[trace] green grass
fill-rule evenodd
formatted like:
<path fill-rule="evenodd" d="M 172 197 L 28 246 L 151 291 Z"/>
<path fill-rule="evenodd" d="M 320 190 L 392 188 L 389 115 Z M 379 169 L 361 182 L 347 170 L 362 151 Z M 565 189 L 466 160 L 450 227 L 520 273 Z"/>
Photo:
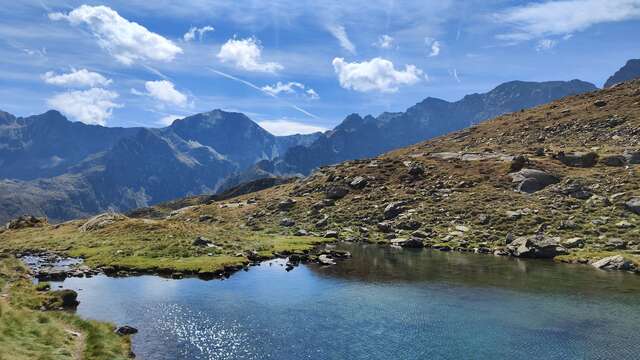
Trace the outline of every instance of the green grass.
<path fill-rule="evenodd" d="M 50 302 L 51 293 L 38 291 L 26 274 L 26 270 L 19 261 L 13 258 L 0 258 L 0 288 L 3 296 L 0 300 L 0 360 L 73 359 L 80 353 L 85 359 L 108 360 L 127 359 L 130 347 L 129 338 L 115 335 L 112 325 L 93 321 L 86 321 L 71 313 L 60 311 L 41 311 L 40 307 Z M 81 333 L 80 337 L 74 336 L 71 332 Z"/>

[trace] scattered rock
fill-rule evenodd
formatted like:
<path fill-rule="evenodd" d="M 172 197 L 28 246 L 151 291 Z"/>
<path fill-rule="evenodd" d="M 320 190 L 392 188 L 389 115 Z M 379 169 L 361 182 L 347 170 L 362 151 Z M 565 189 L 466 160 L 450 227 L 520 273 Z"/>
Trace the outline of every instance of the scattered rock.
<path fill-rule="evenodd" d="M 598 155 L 594 152 L 586 152 L 568 153 L 560 152 L 554 156 L 555 158 L 562 162 L 564 165 L 572 167 L 580 167 L 585 168 L 592 167 L 596 164 L 598 159 Z"/>
<path fill-rule="evenodd" d="M 213 247 L 215 246 L 212 241 L 204 237 L 200 236 L 198 236 L 192 243 L 193 246 L 206 247 Z"/>
<path fill-rule="evenodd" d="M 349 190 L 347 188 L 340 186 L 333 186 L 326 190 L 325 195 L 327 199 L 336 200 L 340 199 L 346 196 L 347 195 Z"/>
<path fill-rule="evenodd" d="M 377 224 L 377 228 L 380 232 L 385 233 L 390 233 L 394 231 L 393 226 L 392 228 L 392 223 L 388 221 L 384 221 Z"/>
<path fill-rule="evenodd" d="M 339 233 L 337 231 L 331 230 L 329 230 L 324 233 L 324 238 L 337 238 L 339 237 Z"/>
<path fill-rule="evenodd" d="M 424 168 L 420 165 L 418 164 L 414 164 L 409 168 L 408 172 L 410 176 L 414 178 L 418 178 L 423 176 L 425 172 Z"/>
<path fill-rule="evenodd" d="M 121 214 L 112 212 L 108 212 L 97 215 L 91 218 L 80 227 L 80 231 L 85 232 L 93 231 L 101 229 L 111 224 L 128 219 L 127 217 Z"/>
<path fill-rule="evenodd" d="M 73 290 L 67 289 L 62 290 L 58 290 L 51 292 L 51 294 L 55 300 L 54 301 L 55 303 L 59 303 L 60 306 L 65 309 L 74 309 L 80 304 L 77 300 L 78 293 Z"/>
<path fill-rule="evenodd" d="M 607 105 L 607 102 L 605 100 L 599 99 L 600 100 L 596 100 L 593 104 L 594 106 L 599 107 L 603 107 Z"/>
<path fill-rule="evenodd" d="M 626 165 L 627 159 L 622 155 L 610 155 L 601 158 L 600 163 L 605 164 L 603 165 L 614 167 L 621 167 Z"/>
<path fill-rule="evenodd" d="M 292 209 L 296 204 L 297 203 L 296 200 L 289 198 L 286 199 L 278 203 L 278 209 L 281 211 L 288 211 Z"/>
<path fill-rule="evenodd" d="M 115 330 L 116 334 L 123 336 L 128 335 L 132 335 L 137 333 L 138 331 L 136 328 L 127 325 L 119 327 Z"/>
<path fill-rule="evenodd" d="M 303 229 L 301 229 L 297 230 L 294 234 L 296 236 L 307 236 L 309 235 L 308 231 L 307 231 Z"/>
<path fill-rule="evenodd" d="M 523 169 L 528 162 L 528 159 L 523 155 L 517 155 L 519 156 L 515 156 L 511 162 L 509 171 L 510 173 L 517 172 Z"/>
<path fill-rule="evenodd" d="M 404 206 L 404 202 L 397 201 L 399 202 L 392 202 L 390 203 L 385 207 L 383 215 L 386 220 L 390 220 L 393 219 L 405 211 L 406 209 Z"/>
<path fill-rule="evenodd" d="M 624 229 L 626 229 L 634 227 L 635 225 L 625 220 L 623 220 L 616 223 L 616 227 Z"/>
<path fill-rule="evenodd" d="M 638 151 L 626 150 L 623 155 L 624 156 L 627 163 L 632 164 L 640 164 L 640 151 Z"/>
<path fill-rule="evenodd" d="M 607 241 L 604 246 L 605 250 L 610 250 L 608 251 L 617 250 L 621 250 L 626 248 L 627 244 L 624 240 L 617 238 L 612 238 Z"/>
<path fill-rule="evenodd" d="M 614 270 L 623 270 L 630 271 L 635 269 L 635 265 L 630 261 L 626 260 L 622 255 L 616 255 L 614 256 L 607 257 L 592 263 L 592 267 L 593 266 L 599 269 Z"/>
<path fill-rule="evenodd" d="M 30 215 L 24 215 L 10 221 L 6 225 L 6 229 L 11 230 L 26 228 L 41 227 L 48 224 L 47 219 L 43 217 L 37 217 Z"/>
<path fill-rule="evenodd" d="M 398 228 L 404 230 L 418 230 L 422 225 L 422 223 L 416 220 L 405 220 L 400 222 L 395 226 Z"/>
<path fill-rule="evenodd" d="M 352 180 L 349 185 L 353 188 L 356 189 L 362 189 L 367 186 L 367 181 L 364 177 L 360 176 L 358 176 Z"/>
<path fill-rule="evenodd" d="M 430 235 L 430 234 L 424 231 L 420 230 L 417 230 L 413 232 L 410 234 L 414 237 L 425 239 L 429 237 Z"/>
<path fill-rule="evenodd" d="M 283 218 L 280 222 L 280 226 L 287 227 L 291 227 L 295 225 L 296 223 L 293 219 L 287 218 Z"/>
<path fill-rule="evenodd" d="M 328 224 L 328 216 L 325 215 L 324 217 L 316 222 L 315 225 L 316 228 L 323 228 L 327 226 Z"/>
<path fill-rule="evenodd" d="M 424 244 L 422 239 L 417 237 L 413 237 L 408 239 L 400 238 L 392 239 L 391 242 L 392 245 L 399 246 L 405 248 L 420 248 L 424 247 Z"/>
<path fill-rule="evenodd" d="M 634 197 L 625 203 L 625 208 L 630 211 L 640 215 L 640 197 Z"/>

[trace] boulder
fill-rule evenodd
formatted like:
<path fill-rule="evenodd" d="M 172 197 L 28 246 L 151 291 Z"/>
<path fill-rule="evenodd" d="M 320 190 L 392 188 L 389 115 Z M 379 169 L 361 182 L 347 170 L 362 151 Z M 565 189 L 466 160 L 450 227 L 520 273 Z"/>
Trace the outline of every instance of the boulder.
<path fill-rule="evenodd" d="M 367 181 L 364 177 L 360 176 L 358 176 L 352 180 L 349 185 L 351 187 L 355 189 L 362 189 L 367 186 Z"/>
<path fill-rule="evenodd" d="M 572 197 L 576 199 L 587 200 L 591 198 L 593 194 L 589 188 L 579 183 L 575 182 L 569 182 L 555 187 L 555 191 L 563 195 Z"/>
<path fill-rule="evenodd" d="M 288 211 L 292 209 L 296 204 L 297 203 L 296 200 L 289 198 L 278 203 L 278 209 L 281 211 Z"/>
<path fill-rule="evenodd" d="M 430 235 L 430 234 L 424 231 L 420 230 L 417 230 L 413 232 L 410 234 L 414 237 L 425 239 L 429 237 Z"/>
<path fill-rule="evenodd" d="M 640 151 L 632 150 L 626 150 L 623 155 L 625 159 L 628 164 L 640 164 Z"/>
<path fill-rule="evenodd" d="M 625 203 L 625 208 L 630 211 L 640 215 L 640 197 L 634 197 Z"/>
<path fill-rule="evenodd" d="M 559 182 L 559 178 L 546 172 L 535 169 L 523 168 L 517 172 L 510 174 L 513 182 L 518 184 L 516 189 L 521 192 L 532 193 L 541 190 L 548 186 Z"/>
<path fill-rule="evenodd" d="M 339 233 L 337 231 L 331 230 L 329 230 L 324 233 L 324 238 L 337 238 L 339 237 Z"/>
<path fill-rule="evenodd" d="M 47 219 L 43 217 L 37 217 L 30 215 L 24 215 L 10 221 L 6 225 L 6 229 L 11 230 L 26 228 L 41 227 L 48 224 Z"/>
<path fill-rule="evenodd" d="M 585 242 L 582 238 L 576 237 L 577 238 L 572 238 L 565 240 L 562 244 L 565 248 L 569 249 L 576 248 L 580 248 L 584 247 L 585 243 Z"/>
<path fill-rule="evenodd" d="M 604 246 L 605 250 L 610 250 L 608 251 L 616 250 L 620 250 L 625 249 L 627 245 L 626 241 L 623 240 L 618 238 L 612 238 L 607 241 Z"/>
<path fill-rule="evenodd" d="M 627 161 L 627 159 L 622 155 L 610 155 L 601 158 L 600 161 L 603 165 L 614 167 L 621 167 L 626 165 Z"/>
<path fill-rule="evenodd" d="M 116 334 L 123 336 L 128 335 L 132 335 L 137 333 L 138 331 L 136 328 L 127 325 L 119 327 L 115 330 Z"/>
<path fill-rule="evenodd" d="M 340 186 L 332 186 L 325 191 L 325 196 L 327 199 L 336 200 L 340 199 L 344 197 L 348 194 L 349 190 L 347 188 Z"/>
<path fill-rule="evenodd" d="M 511 161 L 510 166 L 510 173 L 517 172 L 523 169 L 528 162 L 528 158 L 522 155 L 519 155 L 514 157 Z"/>
<path fill-rule="evenodd" d="M 384 221 L 377 224 L 377 228 L 380 232 L 385 233 L 390 233 L 394 231 L 393 227 L 391 222 L 387 221 Z"/>
<path fill-rule="evenodd" d="M 593 104 L 595 105 L 593 106 L 599 107 L 603 107 L 607 105 L 607 102 L 605 100 L 599 99 L 600 100 L 596 100 Z"/>
<path fill-rule="evenodd" d="M 554 238 L 541 235 L 534 235 L 532 236 L 528 236 L 516 238 L 507 246 L 507 250 L 514 256 L 528 258 L 554 258 L 555 256 L 567 254 L 569 252 L 559 244 L 559 238 Z"/>
<path fill-rule="evenodd" d="M 393 219 L 399 215 L 407 209 L 404 206 L 404 202 L 396 201 L 398 202 L 392 202 L 387 205 L 384 210 L 383 215 L 386 220 L 390 220 Z"/>
<path fill-rule="evenodd" d="M 418 230 L 422 225 L 422 223 L 416 220 L 403 220 L 405 221 L 401 221 L 395 226 L 398 228 L 404 230 Z"/>
<path fill-rule="evenodd" d="M 598 159 L 598 155 L 594 152 L 584 152 L 568 153 L 560 152 L 554 156 L 557 159 L 565 165 L 572 167 L 580 167 L 585 168 L 592 167 L 596 164 Z"/>
<path fill-rule="evenodd" d="M 412 164 L 414 165 L 411 165 L 408 171 L 409 175 L 415 178 L 418 178 L 423 176 L 425 172 L 424 168 L 420 165 L 416 164 Z"/>
<path fill-rule="evenodd" d="M 307 236 L 309 235 L 308 231 L 307 231 L 303 229 L 301 229 L 297 230 L 294 234 L 294 236 Z"/>
<path fill-rule="evenodd" d="M 55 304 L 60 306 L 65 309 L 74 309 L 80 304 L 77 300 L 78 293 L 73 290 L 67 289 L 59 290 L 51 292 L 50 294 L 52 297 Z"/>
<path fill-rule="evenodd" d="M 327 226 L 328 224 L 328 216 L 325 215 L 324 217 L 316 222 L 315 225 L 316 228 L 323 228 Z"/>
<path fill-rule="evenodd" d="M 599 269 L 614 270 L 626 270 L 630 271 L 636 268 L 634 264 L 630 261 L 626 260 L 622 255 L 616 255 L 601 259 L 592 263 L 592 267 L 593 266 Z"/>
<path fill-rule="evenodd" d="M 206 247 L 213 247 L 215 246 L 212 241 L 204 237 L 200 236 L 198 236 L 192 243 L 193 246 Z"/>
<path fill-rule="evenodd" d="M 112 212 L 108 212 L 97 215 L 91 218 L 80 227 L 80 231 L 84 232 L 88 232 L 98 230 L 103 228 L 114 223 L 128 219 L 127 217 L 121 214 Z"/>

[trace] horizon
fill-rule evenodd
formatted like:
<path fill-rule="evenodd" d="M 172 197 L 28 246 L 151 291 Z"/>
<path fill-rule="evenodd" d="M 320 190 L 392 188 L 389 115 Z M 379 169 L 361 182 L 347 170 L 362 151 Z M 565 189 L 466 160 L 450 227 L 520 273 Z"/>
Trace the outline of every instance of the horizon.
<path fill-rule="evenodd" d="M 331 3 L 319 8 L 310 3 L 295 3 L 285 0 L 264 4 L 209 3 L 195 0 L 176 6 L 166 2 L 153 7 L 142 1 L 31 1 L 10 4 L 0 11 L 7 21 L 0 29 L 4 42 L 0 42 L 3 67 L 2 109 L 19 117 L 55 109 L 71 120 L 111 127 L 165 127 L 171 120 L 217 109 L 242 113 L 275 135 L 331 130 L 349 114 L 377 114 L 402 111 L 430 96 L 454 102 L 472 93 L 484 93 L 507 81 L 566 81 L 577 79 L 602 87 L 605 80 L 630 59 L 638 57 L 640 46 L 626 34 L 639 31 L 640 1 L 571 0 L 551 2 L 506 1 L 465 3 L 457 1 L 394 4 L 382 0 L 377 6 Z"/>

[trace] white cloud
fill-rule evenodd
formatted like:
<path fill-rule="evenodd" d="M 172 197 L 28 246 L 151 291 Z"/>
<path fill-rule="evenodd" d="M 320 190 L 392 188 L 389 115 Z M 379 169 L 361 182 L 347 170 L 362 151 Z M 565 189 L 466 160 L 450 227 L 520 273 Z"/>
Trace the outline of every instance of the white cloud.
<path fill-rule="evenodd" d="M 382 34 L 378 39 L 373 45 L 380 48 L 385 49 L 389 49 L 393 47 L 394 43 L 394 38 L 386 34 Z"/>
<path fill-rule="evenodd" d="M 430 57 L 434 57 L 439 55 L 441 50 L 441 44 L 438 40 L 431 38 L 427 37 L 426 39 L 425 37 L 425 43 L 429 48 L 429 52 L 428 56 Z"/>
<path fill-rule="evenodd" d="M 262 121 L 258 123 L 261 127 L 273 134 L 283 136 L 283 135 L 304 134 L 326 131 L 326 128 L 318 126 L 294 121 L 286 119 L 280 119 L 278 120 Z"/>
<path fill-rule="evenodd" d="M 306 96 L 312 99 L 318 99 L 319 96 L 315 90 L 306 87 L 305 85 L 298 82 L 290 82 L 286 83 L 278 82 L 276 84 L 264 86 L 260 89 L 269 95 L 276 96 L 282 93 L 289 94 L 295 94 L 301 92 Z"/>
<path fill-rule="evenodd" d="M 356 90 L 362 92 L 374 91 L 389 92 L 394 92 L 398 91 L 401 85 L 409 85 L 414 84 L 422 80 L 424 76 L 423 72 L 414 65 L 406 65 L 404 70 L 396 70 L 392 61 L 377 57 L 368 61 L 348 63 L 342 58 L 335 58 L 332 63 L 335 71 L 338 75 L 340 84 L 343 88 Z"/>
<path fill-rule="evenodd" d="M 204 35 L 208 32 L 213 32 L 215 29 L 211 26 L 205 26 L 200 28 L 196 27 L 191 27 L 188 32 L 184 34 L 183 39 L 188 42 L 196 39 L 196 35 L 198 35 L 198 39 L 202 42 Z"/>
<path fill-rule="evenodd" d="M 115 92 L 99 88 L 91 88 L 91 89 L 80 91 L 71 91 L 58 94 L 47 100 L 48 105 L 55 109 L 76 120 L 89 124 L 105 125 L 107 120 L 112 114 L 112 110 L 123 106 L 113 102 L 119 95 Z"/>
<path fill-rule="evenodd" d="M 83 5 L 66 14 L 60 13 L 49 13 L 50 20 L 66 20 L 74 26 L 85 24 L 97 39 L 99 46 L 108 51 L 118 61 L 128 66 L 137 61 L 172 61 L 176 55 L 182 53 L 182 49 L 169 40 L 158 34 L 151 32 L 144 27 L 134 22 L 129 21 L 107 6 L 95 6 Z"/>
<path fill-rule="evenodd" d="M 511 8 L 493 16 L 499 22 L 508 24 L 516 28 L 514 32 L 497 35 L 501 39 L 515 41 L 529 40 L 550 35 L 563 35 L 584 30 L 596 24 L 621 21 L 640 18 L 640 1 L 636 0 L 566 0 L 562 1 L 550 1 L 530 4 Z"/>
<path fill-rule="evenodd" d="M 73 69 L 70 73 L 60 74 L 58 75 L 51 71 L 47 72 L 42 75 L 42 79 L 48 84 L 69 87 L 87 87 L 106 86 L 112 83 L 112 80 L 105 77 L 98 73 L 89 71 L 86 69 L 77 70 Z"/>
<path fill-rule="evenodd" d="M 165 116 L 164 116 L 157 121 L 157 124 L 164 126 L 170 126 L 176 119 L 180 119 L 184 118 L 184 116 L 178 115 L 167 115 Z"/>
<path fill-rule="evenodd" d="M 167 80 L 162 80 L 158 81 L 146 81 L 145 86 L 148 95 L 162 102 L 172 104 L 177 106 L 184 107 L 187 103 L 187 96 L 175 89 L 175 87 L 173 83 Z"/>
<path fill-rule="evenodd" d="M 229 39 L 226 43 L 222 45 L 217 57 L 222 63 L 230 63 L 240 69 L 257 72 L 268 72 L 272 73 L 284 69 L 281 64 L 273 62 L 262 62 L 262 47 L 260 43 L 256 38 L 238 39 Z"/>
<path fill-rule="evenodd" d="M 332 35 L 338 40 L 341 47 L 351 53 L 355 55 L 356 50 L 355 46 L 350 40 L 348 36 L 344 27 L 340 25 L 331 25 L 327 27 L 327 28 Z"/>
<path fill-rule="evenodd" d="M 540 52 L 549 50 L 556 46 L 557 42 L 556 40 L 548 39 L 542 39 L 537 42 L 536 48 L 535 46 L 536 51 Z"/>

